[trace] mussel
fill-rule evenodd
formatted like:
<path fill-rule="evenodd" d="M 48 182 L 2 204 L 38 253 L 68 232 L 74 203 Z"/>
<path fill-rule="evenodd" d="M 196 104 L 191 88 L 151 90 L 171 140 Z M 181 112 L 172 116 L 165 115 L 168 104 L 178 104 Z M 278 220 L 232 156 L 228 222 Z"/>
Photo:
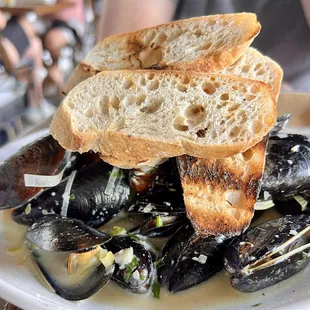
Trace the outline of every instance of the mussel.
<path fill-rule="evenodd" d="M 30 256 L 48 285 L 55 293 L 64 298 L 70 300 L 80 300 L 88 298 L 96 293 L 105 286 L 112 277 L 114 270 L 114 255 L 103 248 L 103 244 L 111 238 L 106 234 L 89 227 L 79 220 L 63 218 L 55 216 L 47 216 L 31 226 L 26 233 L 26 238 Z"/>
<path fill-rule="evenodd" d="M 37 195 L 40 191 L 42 187 L 26 187 L 24 181 L 24 174 L 45 175 L 50 176 L 59 173 L 65 165 L 64 159 L 66 152 L 52 136 L 48 135 L 24 147 L 17 153 L 8 158 L 0 167 L 0 209 L 12 208 L 20 205 Z"/>
<path fill-rule="evenodd" d="M 143 294 L 148 292 L 152 284 L 155 273 L 153 259 L 151 254 L 142 243 L 129 236 L 114 236 L 112 240 L 105 244 L 106 248 L 110 251 L 114 253 L 115 257 L 116 267 L 113 276 L 113 280 L 115 280 L 119 286 L 134 293 Z M 117 255 L 121 257 L 117 261 Z"/>
<path fill-rule="evenodd" d="M 151 215 L 144 221 L 138 226 L 130 230 L 130 232 L 139 235 L 150 238 L 159 237 L 167 237 L 171 235 L 181 226 L 188 221 L 187 216 L 180 214 L 182 215 Z"/>
<path fill-rule="evenodd" d="M 270 136 L 273 136 L 277 134 L 286 127 L 287 123 L 288 123 L 292 116 L 291 114 L 287 114 L 277 118 L 277 120 L 276 124 L 271 130 L 269 133 Z"/>
<path fill-rule="evenodd" d="M 243 292 L 253 292 L 273 285 L 294 275 L 306 267 L 310 262 L 310 216 L 302 214 L 303 215 L 289 215 L 266 222 L 248 230 L 247 232 L 233 240 L 227 249 L 225 256 L 225 267 L 231 277 L 231 283 L 234 288 Z"/>
<path fill-rule="evenodd" d="M 157 268 L 157 275 L 160 283 L 163 284 L 169 282 L 169 291 L 173 293 L 184 290 L 199 284 L 209 279 L 223 268 L 223 261 L 226 243 L 224 238 L 211 236 L 204 238 L 200 237 L 193 229 L 190 224 L 186 224 L 179 229 L 171 238 L 165 246 L 163 250 L 162 257 Z"/>
<path fill-rule="evenodd" d="M 66 188 L 70 178 L 69 177 L 56 186 L 45 191 L 41 195 L 13 211 L 12 217 L 17 222 L 23 224 L 31 224 L 48 214 L 61 214 L 68 217 L 82 220 L 88 225 L 95 227 L 99 227 L 108 221 L 119 212 L 124 205 L 130 200 L 130 188 L 127 182 L 125 173 L 120 169 L 111 166 L 101 160 L 99 160 L 77 172 L 73 181 L 69 195 L 67 211 L 65 202 Z"/>
<path fill-rule="evenodd" d="M 280 199 L 287 196 L 295 195 L 304 191 L 310 189 L 310 140 L 305 136 L 293 134 L 280 134 L 270 137 L 268 142 L 267 151 L 266 163 L 262 181 L 262 186 L 259 199 L 263 200 L 276 199 Z"/>

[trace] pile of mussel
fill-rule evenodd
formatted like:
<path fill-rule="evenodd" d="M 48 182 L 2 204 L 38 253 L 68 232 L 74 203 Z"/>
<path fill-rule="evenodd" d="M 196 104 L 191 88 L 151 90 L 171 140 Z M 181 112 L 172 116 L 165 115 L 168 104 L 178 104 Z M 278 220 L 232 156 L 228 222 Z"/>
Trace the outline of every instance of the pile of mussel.
<path fill-rule="evenodd" d="M 109 165 L 101 160 L 93 153 L 67 153 L 50 135 L 27 146 L 0 165 L 0 209 L 13 208 L 12 217 L 17 223 L 29 225 L 25 238 L 25 243 L 32 260 L 52 290 L 61 297 L 70 300 L 82 300 L 94 295 L 111 280 L 132 293 L 142 294 L 152 291 L 155 297 L 159 297 L 160 287 L 166 285 L 171 293 L 179 292 L 204 282 L 224 268 L 229 273 L 232 286 L 241 292 L 252 292 L 275 284 L 296 274 L 310 263 L 310 141 L 306 136 L 280 133 L 289 116 L 280 117 L 268 140 L 265 171 L 262 180 L 261 189 L 256 206 L 256 217 L 272 206 L 281 214 L 276 219 L 251 227 L 240 236 L 229 239 L 222 236 L 201 236 L 194 230 L 186 216 L 181 187 L 175 160 L 171 159 L 156 167 L 143 170 L 123 170 Z M 107 232 L 104 227 L 115 217 L 125 217 L 131 224 L 129 230 L 117 225 Z M 163 246 L 157 246 L 160 239 Z M 53 265 L 49 262 L 53 255 Z"/>

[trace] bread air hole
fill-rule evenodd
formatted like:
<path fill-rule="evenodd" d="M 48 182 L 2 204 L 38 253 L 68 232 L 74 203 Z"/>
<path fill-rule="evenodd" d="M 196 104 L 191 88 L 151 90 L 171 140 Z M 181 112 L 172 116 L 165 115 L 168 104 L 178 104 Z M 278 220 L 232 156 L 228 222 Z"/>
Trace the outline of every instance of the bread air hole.
<path fill-rule="evenodd" d="M 198 29 L 194 31 L 194 35 L 198 37 L 201 37 L 203 35 L 203 31 L 202 33 L 201 29 Z"/>
<path fill-rule="evenodd" d="M 119 98 L 115 95 L 113 95 L 110 99 L 110 103 L 109 101 L 110 106 L 117 110 L 120 108 L 120 102 Z"/>
<path fill-rule="evenodd" d="M 139 55 L 139 60 L 140 58 L 142 68 L 149 68 L 160 63 L 160 62 L 163 58 L 163 53 L 161 48 L 158 48 L 154 50 L 152 49 L 150 49 L 142 51 Z"/>
<path fill-rule="evenodd" d="M 69 101 L 68 104 L 69 108 L 74 109 L 75 108 L 75 104 L 73 102 Z"/>
<path fill-rule="evenodd" d="M 251 101 L 255 99 L 257 97 L 253 95 L 247 95 L 246 98 L 247 101 Z"/>
<path fill-rule="evenodd" d="M 88 109 L 86 112 L 86 116 L 89 118 L 92 118 L 93 116 L 93 110 L 92 109 Z"/>
<path fill-rule="evenodd" d="M 99 103 L 101 112 L 103 113 L 101 114 L 107 115 L 109 112 L 109 98 L 107 96 L 103 96 L 100 100 Z"/>
<path fill-rule="evenodd" d="M 148 80 L 152 80 L 154 77 L 155 76 L 154 73 L 150 72 L 148 73 L 147 73 L 146 77 Z"/>
<path fill-rule="evenodd" d="M 163 32 L 159 32 L 155 37 L 150 45 L 151 48 L 155 48 L 159 46 L 167 39 L 167 35 Z"/>
<path fill-rule="evenodd" d="M 145 86 L 146 85 L 146 81 L 144 76 L 141 76 L 140 79 L 140 84 L 141 86 Z"/>
<path fill-rule="evenodd" d="M 146 95 L 145 94 L 141 94 L 137 96 L 136 101 L 136 103 L 139 107 L 146 99 Z"/>
<path fill-rule="evenodd" d="M 259 69 L 263 66 L 261 65 L 263 64 L 259 63 L 255 66 L 254 71 L 260 70 Z"/>
<path fill-rule="evenodd" d="M 260 91 L 260 89 L 259 85 L 253 84 L 255 85 L 252 85 L 250 89 L 251 93 L 256 94 Z"/>
<path fill-rule="evenodd" d="M 185 123 L 185 118 L 180 116 L 179 116 L 177 117 L 176 117 L 173 123 L 174 128 L 179 131 L 187 131 L 189 129 L 187 125 Z"/>
<path fill-rule="evenodd" d="M 177 84 L 176 87 L 180 92 L 186 92 L 187 91 L 187 87 L 181 84 Z"/>
<path fill-rule="evenodd" d="M 253 153 L 252 149 L 250 149 L 248 150 L 243 153 L 242 154 L 244 160 L 247 161 L 251 160 L 252 156 L 253 158 Z"/>
<path fill-rule="evenodd" d="M 151 90 L 155 90 L 159 88 L 159 81 L 157 80 L 152 80 L 148 82 L 147 85 L 148 90 L 153 91 Z"/>
<path fill-rule="evenodd" d="M 123 83 L 123 88 L 127 90 L 127 89 L 131 88 L 134 84 L 132 80 L 125 78 L 125 79 Z"/>
<path fill-rule="evenodd" d="M 180 29 L 176 29 L 172 31 L 170 32 L 172 33 L 168 34 L 167 41 L 169 42 L 173 41 L 184 33 L 184 31 Z"/>
<path fill-rule="evenodd" d="M 188 118 L 190 122 L 192 125 L 196 125 L 205 121 L 207 114 L 206 110 L 205 109 L 202 105 L 194 104 L 189 106 L 185 109 L 185 110 L 184 114 L 186 118 Z"/>
<path fill-rule="evenodd" d="M 274 122 L 274 120 L 272 116 L 268 115 L 264 117 L 264 123 L 268 126 L 272 126 Z"/>
<path fill-rule="evenodd" d="M 244 65 L 242 68 L 242 72 L 244 73 L 248 73 L 249 71 L 251 66 L 249 65 Z"/>
<path fill-rule="evenodd" d="M 189 84 L 190 83 L 190 79 L 186 76 L 185 76 L 181 79 L 181 83 L 185 84 Z"/>
<path fill-rule="evenodd" d="M 259 121 L 257 121 L 253 123 L 251 127 L 251 131 L 255 134 L 259 134 L 262 130 L 263 128 L 263 124 Z"/>
<path fill-rule="evenodd" d="M 161 106 L 164 101 L 164 99 L 162 98 L 150 98 L 148 103 L 145 104 L 140 110 L 141 112 L 148 113 L 154 113 L 159 110 Z"/>
<path fill-rule="evenodd" d="M 266 70 L 263 68 L 262 68 L 257 71 L 257 75 L 262 75 L 266 73 Z"/>
<path fill-rule="evenodd" d="M 216 89 L 213 84 L 209 83 L 210 82 L 205 82 L 202 87 L 203 91 L 208 94 L 211 95 L 215 93 L 216 91 Z"/>
<path fill-rule="evenodd" d="M 241 105 L 232 103 L 227 109 L 228 112 L 232 112 L 238 110 L 240 106 Z M 224 105 L 224 102 L 223 103 Z"/>
<path fill-rule="evenodd" d="M 235 126 L 230 132 L 230 134 L 229 134 L 231 138 L 233 138 L 237 137 L 241 130 L 241 127 Z"/>
<path fill-rule="evenodd" d="M 216 20 L 215 19 L 211 19 L 211 17 L 208 21 L 208 25 L 212 26 L 216 24 Z"/>
<path fill-rule="evenodd" d="M 220 99 L 223 100 L 229 100 L 229 94 L 227 93 L 225 93 L 221 95 Z"/>

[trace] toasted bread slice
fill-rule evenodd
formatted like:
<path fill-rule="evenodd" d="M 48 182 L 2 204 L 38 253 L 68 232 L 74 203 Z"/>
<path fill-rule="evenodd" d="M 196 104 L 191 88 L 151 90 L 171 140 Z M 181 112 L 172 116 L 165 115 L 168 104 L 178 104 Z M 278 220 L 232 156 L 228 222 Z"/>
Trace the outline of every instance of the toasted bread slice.
<path fill-rule="evenodd" d="M 222 234 L 228 236 L 240 235 L 249 225 L 254 214 L 254 206 L 260 186 L 259 184 L 264 168 L 266 143 L 263 141 L 244 153 L 229 158 L 221 159 L 215 161 L 193 158 L 189 156 L 178 157 L 178 162 L 184 194 L 184 198 L 188 216 L 191 220 L 195 228 L 202 234 Z M 273 98 L 277 99 L 279 94 L 283 73 L 279 65 L 253 48 L 249 48 L 247 52 L 232 66 L 221 71 L 221 73 L 232 74 L 262 81 L 270 85 L 273 93 Z"/>
<path fill-rule="evenodd" d="M 257 50 L 250 47 L 234 64 L 217 72 L 217 73 L 229 75 L 233 75 L 255 80 L 261 81 L 270 85 L 272 91 L 276 100 L 277 100 L 280 90 L 282 80 L 283 76 L 283 72 L 280 66 L 274 61 L 268 57 L 263 55 Z"/>
<path fill-rule="evenodd" d="M 201 234 L 224 235 L 228 237 L 238 235 L 244 231 L 249 225 L 254 213 L 254 205 L 260 189 L 260 180 L 264 169 L 265 157 L 266 139 L 265 139 L 246 152 L 224 159 L 210 160 L 185 156 L 178 157 L 177 159 L 184 195 L 184 200 L 186 207 L 188 217 L 197 231 Z"/>
<path fill-rule="evenodd" d="M 114 158 L 121 162 L 130 163 L 130 168 L 138 168 L 140 164 L 154 158 L 166 158 L 186 154 L 203 158 L 223 158 L 245 151 L 263 139 L 276 122 L 276 107 L 269 86 L 260 82 L 229 76 L 180 71 L 104 71 L 81 83 L 71 91 L 61 104 L 53 118 L 50 130 L 52 135 L 64 148 L 74 151 L 85 152 L 91 150 L 101 153 L 110 164 L 109 158 Z"/>
<path fill-rule="evenodd" d="M 214 72 L 231 65 L 242 55 L 258 34 L 261 28 L 255 14 L 249 13 L 206 16 L 177 21 L 130 33 L 110 37 L 105 39 L 91 50 L 75 70 L 64 89 L 64 93 L 68 93 L 77 84 L 101 71 L 108 70 L 141 69 L 149 68 L 175 70 L 191 70 L 207 72 Z"/>

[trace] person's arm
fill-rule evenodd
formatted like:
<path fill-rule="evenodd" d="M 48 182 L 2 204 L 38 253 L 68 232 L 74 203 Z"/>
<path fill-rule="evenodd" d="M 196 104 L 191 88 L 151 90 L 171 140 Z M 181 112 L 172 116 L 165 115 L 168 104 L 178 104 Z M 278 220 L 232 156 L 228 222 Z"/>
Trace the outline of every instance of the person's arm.
<path fill-rule="evenodd" d="M 99 35 L 98 37 L 99 41 L 109 36 L 122 33 L 134 31 L 144 28 L 153 26 L 171 21 L 175 11 L 175 2 L 172 0 L 104 0 L 102 12 L 99 27 Z"/>
<path fill-rule="evenodd" d="M 6 17 L 5 16 L 1 10 L 0 12 L 0 31 L 4 29 L 6 27 L 7 23 Z"/>
<path fill-rule="evenodd" d="M 310 28 L 310 1 L 308 0 L 301 0 L 301 2 L 304 12 L 305 16 L 309 26 Z"/>

